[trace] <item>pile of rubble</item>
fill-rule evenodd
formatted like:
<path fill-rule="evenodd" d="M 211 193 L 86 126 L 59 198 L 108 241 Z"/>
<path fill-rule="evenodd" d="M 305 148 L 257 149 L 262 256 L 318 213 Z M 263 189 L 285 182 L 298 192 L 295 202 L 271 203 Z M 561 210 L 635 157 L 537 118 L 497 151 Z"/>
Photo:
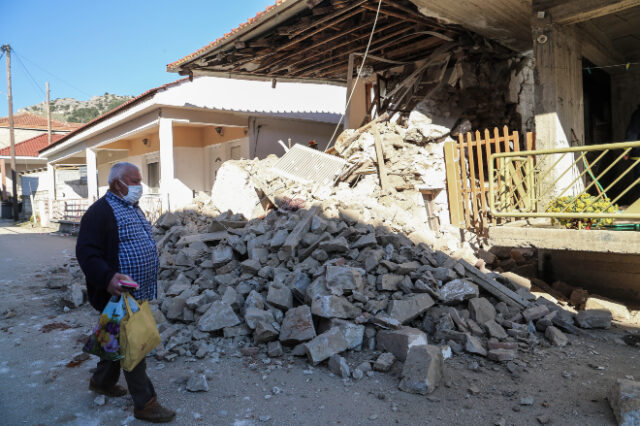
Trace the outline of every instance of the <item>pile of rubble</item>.
<path fill-rule="evenodd" d="M 444 359 L 454 353 L 471 353 L 496 361 L 508 361 L 540 344 L 567 345 L 565 332 L 580 333 L 580 328 L 609 328 L 612 318 L 610 312 L 599 310 L 580 311 L 577 315 L 543 298 L 536 298 L 520 280 L 477 268 L 462 257 L 453 257 L 424 243 L 415 244 L 401 232 L 363 222 L 362 214 L 321 203 L 310 208 L 293 211 L 281 209 L 271 210 L 264 217 L 246 221 L 238 214 L 225 213 L 212 218 L 193 210 L 165 214 L 158 222 L 155 230 L 161 255 L 159 289 L 162 314 L 174 324 L 162 326 L 164 346 L 155 355 L 170 360 L 179 355 L 203 358 L 227 348 L 263 348 L 271 358 L 288 354 L 306 357 L 313 365 L 325 362 L 336 375 L 358 379 L 372 370 L 388 371 L 396 361 L 403 362 L 400 390 L 425 394 L 435 389 L 442 377 Z M 350 351 L 369 351 L 368 360 L 352 368 L 341 354 Z"/>
<path fill-rule="evenodd" d="M 407 128 L 389 122 L 366 131 L 346 132 L 334 148 L 348 163 L 333 185 L 294 181 L 275 170 L 276 156 L 261 160 L 227 161 L 218 172 L 211 197 L 197 197 L 192 206 L 161 216 L 153 229 L 160 254 L 159 295 L 152 307 L 161 331 L 163 344 L 154 352 L 156 357 L 170 361 L 180 356 L 203 358 L 228 353 L 304 356 L 314 365 L 326 362 L 331 371 L 342 377 L 356 379 L 395 367 L 401 374 L 400 390 L 424 394 L 434 390 L 442 379 L 444 360 L 454 353 L 469 353 L 498 362 L 511 361 L 537 345 L 567 345 L 567 333 L 581 333 L 580 328 L 609 328 L 613 316 L 606 310 L 586 310 L 578 313 L 531 292 L 531 281 L 513 273 L 493 273 L 484 267 L 488 263 L 514 270 L 529 253 L 511 252 L 510 259 L 476 250 L 460 239 L 459 230 L 443 226 L 439 230 L 429 229 L 423 198 L 417 187 L 427 182 L 434 187 L 444 187 L 445 173 L 441 147 L 450 130 L 432 124 L 422 116 L 413 113 Z M 383 189 L 375 166 L 378 156 L 375 145 L 379 135 L 391 188 Z M 436 201 L 441 220 L 445 216 L 446 195 L 444 190 Z M 79 299 L 77 282 L 68 287 L 65 298 L 75 293 L 74 306 Z M 356 366 L 349 363 L 349 352 L 363 351 Z M 207 385 L 201 381 L 186 388 L 200 390 Z M 71 265 L 75 277 L 78 273 L 77 265 Z"/>

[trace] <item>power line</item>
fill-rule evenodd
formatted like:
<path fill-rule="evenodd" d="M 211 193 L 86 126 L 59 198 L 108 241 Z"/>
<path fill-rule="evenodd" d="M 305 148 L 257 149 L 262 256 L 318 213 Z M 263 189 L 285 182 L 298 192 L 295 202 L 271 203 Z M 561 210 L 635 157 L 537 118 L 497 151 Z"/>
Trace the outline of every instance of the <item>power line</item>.
<path fill-rule="evenodd" d="M 362 61 L 358 70 L 356 79 L 351 88 L 347 87 L 347 90 L 350 90 L 350 94 L 347 100 L 345 108 L 345 112 L 341 116 L 341 117 L 327 146 L 325 149 L 325 153 L 331 146 L 336 136 L 338 129 L 341 124 L 350 105 L 350 103 L 362 73 L 372 41 L 374 35 L 378 20 L 380 11 L 381 10 L 382 0 L 379 0 L 378 8 L 377 9 L 375 18 L 370 36 L 363 57 Z"/>
<path fill-rule="evenodd" d="M 44 97 L 46 97 L 46 94 L 38 84 L 35 79 L 29 71 L 20 57 L 13 49 L 13 52 L 15 56 L 18 60 L 28 76 L 31 80 L 31 81 L 37 89 L 41 92 Z"/>
<path fill-rule="evenodd" d="M 93 96 L 92 95 L 81 89 L 73 85 L 62 78 L 56 75 L 45 69 L 33 61 L 28 58 L 24 56 L 22 56 L 23 59 L 30 63 L 43 72 L 55 78 L 69 87 L 89 97 Z M 11 50 L 15 52 L 15 49 L 11 48 L 13 49 Z"/>

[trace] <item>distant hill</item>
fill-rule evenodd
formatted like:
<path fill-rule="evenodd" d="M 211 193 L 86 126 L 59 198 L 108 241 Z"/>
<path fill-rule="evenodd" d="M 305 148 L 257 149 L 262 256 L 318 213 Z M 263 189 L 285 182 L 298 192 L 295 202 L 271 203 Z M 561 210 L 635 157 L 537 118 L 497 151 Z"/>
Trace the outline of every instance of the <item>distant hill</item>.
<path fill-rule="evenodd" d="M 113 109 L 132 98 L 132 96 L 124 96 L 107 93 L 101 96 L 96 96 L 87 101 L 83 101 L 72 98 L 60 98 L 51 100 L 51 104 L 52 118 L 61 121 L 80 123 L 85 123 L 100 115 Z M 17 113 L 27 112 L 46 117 L 46 102 L 34 105 L 19 110 Z"/>

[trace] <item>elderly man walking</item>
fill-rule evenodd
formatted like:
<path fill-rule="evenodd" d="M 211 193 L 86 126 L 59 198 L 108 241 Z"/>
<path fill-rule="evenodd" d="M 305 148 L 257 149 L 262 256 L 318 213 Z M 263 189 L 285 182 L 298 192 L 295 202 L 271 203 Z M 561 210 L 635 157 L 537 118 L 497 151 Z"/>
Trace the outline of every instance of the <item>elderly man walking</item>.
<path fill-rule="evenodd" d="M 92 306 L 100 312 L 104 309 L 111 296 L 120 296 L 123 290 L 118 281 L 131 277 L 140 287 L 132 293 L 136 300 L 150 300 L 155 298 L 157 293 L 158 253 L 152 234 L 151 226 L 138 206 L 138 201 L 142 194 L 141 175 L 137 167 L 130 163 L 122 162 L 114 164 L 109 175 L 109 192 L 89 207 L 82 219 L 76 249 L 76 257 L 86 277 L 89 298 Z M 130 372 L 123 372 L 134 403 L 134 416 L 139 419 L 157 423 L 171 421 L 175 416 L 175 412 L 163 407 L 158 403 L 153 385 L 146 373 L 146 363 L 144 359 Z M 117 384 L 120 373 L 120 361 L 100 360 L 95 372 L 90 380 L 89 388 L 95 392 L 114 397 L 126 395 L 126 390 Z"/>

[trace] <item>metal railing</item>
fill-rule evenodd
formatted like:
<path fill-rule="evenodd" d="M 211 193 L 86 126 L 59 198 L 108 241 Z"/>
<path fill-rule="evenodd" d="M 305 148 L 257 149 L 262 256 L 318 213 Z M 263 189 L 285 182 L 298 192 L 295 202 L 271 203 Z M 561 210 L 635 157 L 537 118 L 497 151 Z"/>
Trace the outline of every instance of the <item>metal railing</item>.
<path fill-rule="evenodd" d="M 640 219 L 640 156 L 633 156 L 634 147 L 640 151 L 640 141 L 543 150 L 497 153 L 491 155 L 489 163 L 489 194 L 490 212 L 495 217 L 531 218 L 538 217 L 560 219 L 616 219 L 635 220 Z M 625 210 L 619 207 L 623 204 L 630 205 Z"/>

